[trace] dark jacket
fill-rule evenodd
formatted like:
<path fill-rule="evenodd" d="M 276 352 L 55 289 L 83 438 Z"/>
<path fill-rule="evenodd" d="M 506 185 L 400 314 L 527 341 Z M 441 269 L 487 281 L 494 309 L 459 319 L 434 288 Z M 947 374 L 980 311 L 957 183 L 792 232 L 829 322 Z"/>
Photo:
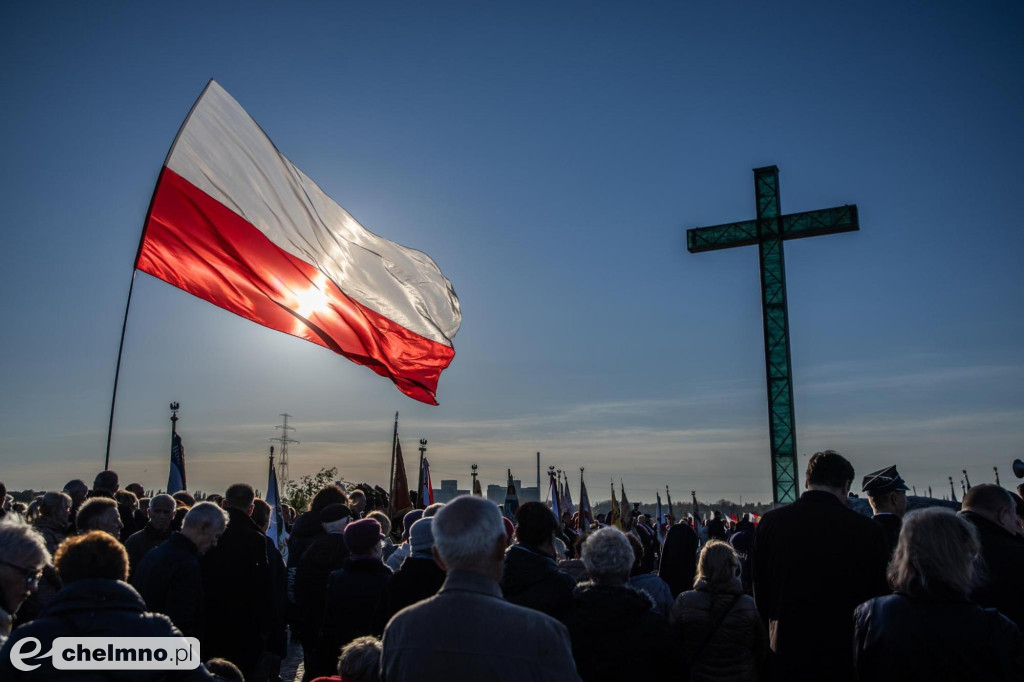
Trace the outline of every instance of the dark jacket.
<path fill-rule="evenodd" d="M 144 555 L 170 537 L 171 531 L 169 527 L 166 531 L 158 531 L 150 522 L 143 529 L 131 535 L 124 543 L 125 548 L 128 554 L 130 563 L 129 574 L 129 580 L 139 565 Z"/>
<path fill-rule="evenodd" d="M 959 514 L 968 519 L 977 528 L 981 542 L 981 565 L 978 572 L 979 583 L 971 593 L 970 597 L 981 606 L 995 608 L 1024 630 L 1024 542 L 998 525 L 973 512 L 965 511 Z"/>
<path fill-rule="evenodd" d="M 51 555 L 55 553 L 57 548 L 66 537 L 69 528 L 67 524 L 61 524 L 49 517 L 41 516 L 32 521 L 32 525 L 36 531 L 42 535 L 47 548 Z"/>
<path fill-rule="evenodd" d="M 768 650 L 766 633 L 752 597 L 743 593 L 740 578 L 735 578 L 727 585 L 713 590 L 702 580 L 697 583 L 696 589 L 685 592 L 678 597 L 672 611 L 672 620 L 681 643 L 685 663 L 690 669 L 690 682 L 744 682 L 758 680 L 758 670 L 767 655 Z M 711 628 L 717 620 L 719 626 L 711 633 Z"/>
<path fill-rule="evenodd" d="M 6 682 L 21 680 L 74 680 L 78 682 L 106 681 L 187 680 L 214 680 L 202 665 L 195 669 L 174 671 L 162 670 L 58 670 L 53 667 L 51 658 L 26 659 L 27 664 L 40 664 L 39 668 L 29 672 L 20 672 L 11 663 L 10 650 L 15 641 L 29 637 L 40 639 L 42 653 L 50 652 L 57 637 L 182 637 L 180 633 L 166 616 L 147 612 L 144 602 L 131 586 L 121 581 L 101 579 L 85 579 L 66 585 L 45 608 L 38 619 L 16 629 L 0 653 L 0 678 Z"/>
<path fill-rule="evenodd" d="M 316 538 L 306 549 L 295 570 L 294 583 L 294 591 L 296 610 L 292 620 L 296 633 L 300 640 L 308 640 L 311 645 L 316 638 L 323 621 L 328 582 L 332 573 L 342 567 L 349 552 L 341 533 L 324 533 Z"/>
<path fill-rule="evenodd" d="M 294 522 L 288 541 L 289 554 L 287 564 L 289 570 L 297 567 L 303 555 L 315 540 L 326 533 L 321 523 L 318 512 L 308 511 L 299 515 Z"/>
<path fill-rule="evenodd" d="M 177 628 L 187 636 L 198 637 L 204 644 L 204 592 L 198 552 L 194 543 L 179 532 L 175 532 L 165 541 L 144 556 L 132 577 L 132 584 L 142 597 L 150 611 L 161 613 L 169 617 Z"/>
<path fill-rule="evenodd" d="M 265 536 L 244 511 L 227 507 L 229 522 L 217 545 L 206 552 L 200 561 L 202 570 L 205 607 L 205 634 L 203 642 L 203 657 L 222 657 L 236 663 L 246 677 L 250 676 L 261 653 L 265 649 L 271 628 L 270 612 L 266 605 L 272 601 L 272 587 L 267 557 L 267 548 Z"/>
<path fill-rule="evenodd" d="M 653 603 L 649 597 L 626 586 L 601 585 L 591 582 L 579 583 L 574 592 L 574 607 L 566 622 L 569 631 L 573 653 L 579 675 L 586 682 L 621 682 L 625 680 L 641 680 L 653 682 L 679 679 L 681 670 L 678 647 L 671 635 L 667 620 L 653 610 Z"/>
<path fill-rule="evenodd" d="M 852 641 L 854 608 L 862 602 L 888 592 L 885 574 L 889 553 L 882 531 L 871 519 L 852 510 L 830 492 L 809 490 L 793 503 L 766 513 L 757 527 L 753 555 L 754 596 L 762 619 L 767 621 L 771 650 L 769 666 L 772 680 L 828 680 L 839 682 L 853 679 Z"/>
<path fill-rule="evenodd" d="M 271 609 L 270 620 L 270 634 L 268 640 L 268 649 L 283 660 L 287 655 L 288 636 L 287 631 L 287 571 L 284 559 L 274 542 L 269 536 L 265 536 L 269 569 L 271 580 L 272 599 L 267 606 Z"/>
<path fill-rule="evenodd" d="M 902 519 L 897 515 L 890 513 L 881 513 L 873 516 L 873 521 L 881 527 L 885 536 L 889 552 L 890 559 L 891 558 L 897 545 L 902 525 Z"/>
<path fill-rule="evenodd" d="M 670 587 L 673 599 L 683 592 L 692 588 L 696 571 L 697 550 L 698 542 L 695 531 L 686 523 L 677 523 L 669 529 L 662 551 L 658 574 Z"/>
<path fill-rule="evenodd" d="M 446 574 L 431 556 L 414 555 L 407 558 L 402 564 L 399 570 L 390 577 L 379 600 L 375 617 L 375 631 L 382 632 L 388 622 L 398 611 L 417 602 L 435 595 L 444 583 Z"/>
<path fill-rule="evenodd" d="M 869 600 L 856 609 L 855 642 L 855 662 L 858 679 L 867 682 L 1005 682 L 1024 680 L 1024 638 L 1011 621 L 992 609 L 985 609 L 961 596 L 912 596 L 899 593 Z"/>
<path fill-rule="evenodd" d="M 502 573 L 501 586 L 503 594 L 509 602 L 537 610 L 564 622 L 573 606 L 572 592 L 577 582 L 566 573 L 558 569 L 555 559 L 525 545 L 512 545 L 505 554 Z"/>
<path fill-rule="evenodd" d="M 341 648 L 357 637 L 367 635 L 381 636 L 381 632 L 374 630 L 372 617 L 384 588 L 392 574 L 391 570 L 377 558 L 351 557 L 346 559 L 342 568 L 332 573 L 328 585 L 325 615 L 312 663 L 316 668 L 308 672 L 312 675 L 328 675 L 337 669 L 337 661 Z"/>

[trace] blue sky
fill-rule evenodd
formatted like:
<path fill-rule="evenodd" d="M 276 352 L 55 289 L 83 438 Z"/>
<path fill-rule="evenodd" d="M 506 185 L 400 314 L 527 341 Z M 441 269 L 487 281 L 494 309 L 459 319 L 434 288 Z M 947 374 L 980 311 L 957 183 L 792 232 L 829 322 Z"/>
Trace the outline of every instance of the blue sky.
<path fill-rule="evenodd" d="M 244 106 L 288 157 L 370 230 L 432 255 L 457 289 L 465 317 L 434 408 L 409 400 L 378 376 L 312 344 L 261 328 L 142 274 L 137 275 L 123 361 L 111 458 L 122 478 L 161 488 L 167 479 L 169 401 L 180 401 L 190 486 L 213 491 L 239 479 L 264 486 L 266 448 L 283 411 L 294 415 L 293 475 L 335 465 L 348 480 L 386 481 L 394 411 L 410 457 L 419 438 L 428 438 L 433 477 L 469 480 L 469 463 L 478 462 L 484 483 L 501 482 L 506 468 L 530 482 L 535 458 L 575 473 L 582 465 L 595 498 L 621 477 L 634 501 L 670 486 L 677 501 L 694 488 L 703 499 L 771 499 L 757 253 L 754 247 L 692 255 L 683 247 L 686 228 L 754 218 L 752 168 L 777 164 L 784 213 L 857 203 L 861 231 L 786 243 L 798 450 L 804 454 L 831 447 L 847 454 L 860 474 L 894 463 L 917 489 L 948 490 L 946 477 L 966 467 L 973 483 L 991 479 L 993 465 L 1009 483 L 1011 460 L 1024 456 L 1024 275 L 1019 201 L 1024 153 L 1024 45 L 1020 37 L 1024 8 L 1014 3 L 696 3 L 211 3 L 10 2 L 0 9 L 3 242 L 0 354 L 0 477 L 12 487 L 54 487 L 101 469 L 118 340 L 132 264 L 153 185 L 174 135 L 208 78 L 215 78 Z"/>

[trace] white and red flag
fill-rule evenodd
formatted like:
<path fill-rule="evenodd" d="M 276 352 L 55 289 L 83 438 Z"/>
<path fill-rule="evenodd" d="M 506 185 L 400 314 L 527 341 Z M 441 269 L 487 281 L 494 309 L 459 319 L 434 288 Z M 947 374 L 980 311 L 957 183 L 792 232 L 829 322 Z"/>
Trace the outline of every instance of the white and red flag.
<path fill-rule="evenodd" d="M 403 393 L 425 403 L 434 404 L 438 378 L 454 357 L 452 340 L 461 323 L 460 304 L 451 284 L 430 257 L 369 232 L 279 152 L 257 124 L 224 89 L 211 80 L 180 129 L 159 177 L 135 267 L 207 301 L 260 324 L 316 343 L 390 378 Z"/>

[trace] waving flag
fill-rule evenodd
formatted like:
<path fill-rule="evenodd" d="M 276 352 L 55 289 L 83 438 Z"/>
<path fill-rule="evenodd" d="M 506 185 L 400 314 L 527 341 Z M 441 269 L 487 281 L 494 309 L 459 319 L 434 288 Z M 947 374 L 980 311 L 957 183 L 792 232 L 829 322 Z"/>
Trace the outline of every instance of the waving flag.
<path fill-rule="evenodd" d="M 611 509 L 607 521 L 607 526 L 613 526 L 621 530 L 623 529 L 622 519 L 622 515 L 620 510 L 620 506 L 616 498 L 614 488 L 614 482 L 612 481 L 610 485 L 611 489 Z"/>
<path fill-rule="evenodd" d="M 460 306 L 452 285 L 429 256 L 370 233 L 285 157 L 235 100 L 214 81 L 210 81 L 180 130 L 158 179 L 135 268 L 257 323 L 319 344 L 392 380 L 401 392 L 424 403 L 434 404 L 438 378 L 454 357 L 452 340 L 461 323 Z"/>
<path fill-rule="evenodd" d="M 660 492 L 656 491 L 657 509 L 656 526 L 657 536 L 659 544 L 663 545 L 665 540 L 667 523 L 662 505 L 662 501 L 660 497 Z"/>
<path fill-rule="evenodd" d="M 620 478 L 621 494 L 621 524 L 620 528 L 625 532 L 629 531 L 633 525 L 633 518 L 631 506 L 627 498 L 625 489 L 621 479 Z"/>
<path fill-rule="evenodd" d="M 391 501 L 392 504 L 393 516 L 400 518 L 404 512 L 412 508 L 412 503 L 409 488 L 406 469 L 399 439 L 396 436 L 395 449 L 395 466 L 392 490 L 393 490 Z"/>
<path fill-rule="evenodd" d="M 183 444 L 180 435 L 175 432 L 172 435 L 171 457 L 170 460 L 169 477 L 167 487 L 167 493 L 172 495 L 178 491 L 187 490 L 186 481 Z"/>

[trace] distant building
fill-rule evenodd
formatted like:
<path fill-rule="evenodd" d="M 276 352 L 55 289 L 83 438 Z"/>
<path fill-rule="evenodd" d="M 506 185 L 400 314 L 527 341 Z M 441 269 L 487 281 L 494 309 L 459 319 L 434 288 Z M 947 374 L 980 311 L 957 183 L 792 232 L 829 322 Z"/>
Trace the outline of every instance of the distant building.
<path fill-rule="evenodd" d="M 442 480 L 440 489 L 433 489 L 435 503 L 446 503 L 460 495 L 466 495 L 471 492 L 468 490 L 462 490 L 458 489 L 458 480 Z"/>
<path fill-rule="evenodd" d="M 531 501 L 540 501 L 539 489 L 535 487 L 521 487 L 521 479 L 513 479 L 513 484 L 516 490 L 519 503 L 523 503 Z M 496 485 L 492 484 L 487 486 L 486 493 L 487 499 L 498 504 L 503 504 L 505 500 L 507 487 L 506 485 Z"/>

